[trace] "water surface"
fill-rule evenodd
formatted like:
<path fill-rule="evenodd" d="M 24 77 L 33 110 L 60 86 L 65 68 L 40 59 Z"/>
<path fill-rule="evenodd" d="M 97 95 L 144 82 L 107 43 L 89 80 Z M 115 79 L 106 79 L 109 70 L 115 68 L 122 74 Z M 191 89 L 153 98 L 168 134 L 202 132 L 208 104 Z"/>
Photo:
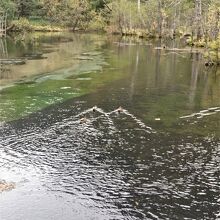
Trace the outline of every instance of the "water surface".
<path fill-rule="evenodd" d="M 24 57 L 25 54 L 42 53 L 45 58 L 28 60 L 26 64 L 21 66 L 8 66 L 12 75 L 1 75 L 0 108 L 0 179 L 16 182 L 16 190 L 0 194 L 0 217 L 5 220 L 28 219 L 146 219 L 216 219 L 219 214 L 220 134 L 220 72 L 216 69 L 206 69 L 199 54 L 180 53 L 154 50 L 161 42 L 148 42 L 131 39 L 90 34 L 84 35 L 54 35 L 31 36 L 24 42 L 7 42 L 7 57 Z M 181 46 L 181 42 L 167 42 L 168 46 Z M 120 115 L 116 110 L 120 105 L 125 109 Z M 87 123 L 80 123 L 80 118 L 87 116 Z M 93 111 L 92 106 L 98 106 L 97 111 Z"/>

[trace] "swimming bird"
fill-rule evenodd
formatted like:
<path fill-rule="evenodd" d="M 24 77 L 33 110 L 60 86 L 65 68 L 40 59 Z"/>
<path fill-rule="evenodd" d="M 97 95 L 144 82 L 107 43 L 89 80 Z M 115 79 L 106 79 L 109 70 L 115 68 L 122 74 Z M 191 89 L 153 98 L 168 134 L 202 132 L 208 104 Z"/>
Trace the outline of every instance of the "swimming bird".
<path fill-rule="evenodd" d="M 97 108 L 97 106 L 94 106 L 92 109 L 93 112 L 96 112 Z"/>
<path fill-rule="evenodd" d="M 119 114 L 123 112 L 125 110 L 120 106 L 117 110 L 117 111 Z"/>
<path fill-rule="evenodd" d="M 80 120 L 80 124 L 85 123 L 89 120 L 86 118 L 86 116 L 82 117 Z"/>

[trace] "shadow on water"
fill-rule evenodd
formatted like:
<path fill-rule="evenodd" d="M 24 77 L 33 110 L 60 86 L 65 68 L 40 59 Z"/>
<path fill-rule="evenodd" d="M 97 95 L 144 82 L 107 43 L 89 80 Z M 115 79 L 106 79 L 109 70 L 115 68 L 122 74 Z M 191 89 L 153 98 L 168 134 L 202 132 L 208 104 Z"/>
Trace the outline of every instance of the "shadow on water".
<path fill-rule="evenodd" d="M 51 103 L 39 111 L 34 111 L 27 115 L 4 123 L 0 127 L 0 178 L 16 182 L 16 187 L 13 191 L 1 194 L 0 205 L 0 217 L 7 220 L 26 219 L 64 219 L 138 219 L 216 219 L 219 212 L 220 173 L 219 168 L 220 163 L 219 120 L 219 73 L 214 74 L 202 69 L 201 60 L 197 55 L 180 54 L 154 50 L 152 45 L 143 46 L 144 42 L 140 42 L 136 46 L 131 39 L 126 39 L 116 44 L 111 43 L 102 44 L 102 51 L 108 64 L 100 71 L 88 73 L 83 77 L 90 80 L 79 80 L 79 76 L 68 76 L 65 83 L 61 80 L 63 87 L 79 81 L 78 88 L 90 86 L 91 90 L 79 97 L 75 98 L 69 96 L 58 103 Z M 57 79 L 57 87 L 52 87 L 53 91 L 47 90 L 53 96 L 61 84 Z M 7 91 L 1 93 L 8 98 L 14 94 L 11 89 Z M 36 90 L 48 85 L 49 79 L 43 86 L 40 82 L 36 82 Z M 120 112 L 116 110 L 120 105 L 125 109 Z M 24 97 L 34 90 L 27 90 Z M 95 109 L 91 107 L 97 105 Z"/>

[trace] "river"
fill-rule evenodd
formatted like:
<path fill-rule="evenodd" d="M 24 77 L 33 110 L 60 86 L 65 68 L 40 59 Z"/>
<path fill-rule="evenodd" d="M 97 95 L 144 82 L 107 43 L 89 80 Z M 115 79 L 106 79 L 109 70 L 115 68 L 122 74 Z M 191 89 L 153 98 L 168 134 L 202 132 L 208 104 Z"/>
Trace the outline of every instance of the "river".
<path fill-rule="evenodd" d="M 50 34 L 35 33 L 15 38 L 2 39 L 0 54 L 2 58 L 15 58 L 25 59 L 26 65 L 1 65 L 0 69 L 0 180 L 16 183 L 16 188 L 0 194 L 0 220 L 33 220 L 112 219 L 216 219 L 220 216 L 220 70 L 215 68 L 205 68 L 201 54 L 182 51 L 155 50 L 162 42 L 93 34 L 72 34 L 68 33 Z M 182 41 L 164 41 L 168 47 L 182 47 Z M 123 108 L 120 112 L 116 109 Z"/>

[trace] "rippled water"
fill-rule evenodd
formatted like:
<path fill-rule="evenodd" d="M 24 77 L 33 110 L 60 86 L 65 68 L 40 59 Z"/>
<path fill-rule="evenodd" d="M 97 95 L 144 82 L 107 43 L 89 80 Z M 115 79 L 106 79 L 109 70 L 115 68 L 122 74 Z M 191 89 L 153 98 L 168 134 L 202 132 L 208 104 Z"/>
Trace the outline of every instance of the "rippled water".
<path fill-rule="evenodd" d="M 8 116 L 4 107 L 0 106 L 2 122 L 0 129 L 0 179 L 16 182 L 16 189 L 0 194 L 0 217 L 4 220 L 37 219 L 192 219 L 217 219 L 220 215 L 219 211 L 220 199 L 220 143 L 219 138 L 220 78 L 219 71 L 203 69 L 200 58 L 196 55 L 159 52 L 154 50 L 154 41 L 151 46 L 144 42 L 138 42 L 124 39 L 119 45 L 108 39 L 102 40 L 97 36 L 92 44 L 83 51 L 97 52 L 93 61 L 100 67 L 89 71 L 72 70 L 70 75 L 66 76 L 63 70 L 56 74 L 56 79 L 49 74 L 38 77 L 34 84 L 20 84 L 1 91 L 1 103 L 12 103 L 17 91 L 23 91 L 19 100 L 25 99 L 28 104 L 35 103 L 39 108 L 29 108 L 29 113 L 25 112 L 27 106 L 18 102 L 12 106 L 16 110 Z M 73 94 L 65 95 L 72 90 L 83 91 L 77 97 Z M 90 34 L 80 38 L 84 43 L 90 40 Z M 50 97 L 57 97 L 62 91 L 60 102 L 55 101 Z M 116 110 L 120 105 L 125 109 L 121 114 Z M 80 66 L 85 67 L 88 61 L 80 61 Z M 51 103 L 42 105 L 40 101 L 51 100 Z M 91 108 L 97 104 L 96 112 Z M 82 123 L 81 119 L 86 117 L 86 122 Z M 43 94 L 39 89 L 47 92 Z"/>

